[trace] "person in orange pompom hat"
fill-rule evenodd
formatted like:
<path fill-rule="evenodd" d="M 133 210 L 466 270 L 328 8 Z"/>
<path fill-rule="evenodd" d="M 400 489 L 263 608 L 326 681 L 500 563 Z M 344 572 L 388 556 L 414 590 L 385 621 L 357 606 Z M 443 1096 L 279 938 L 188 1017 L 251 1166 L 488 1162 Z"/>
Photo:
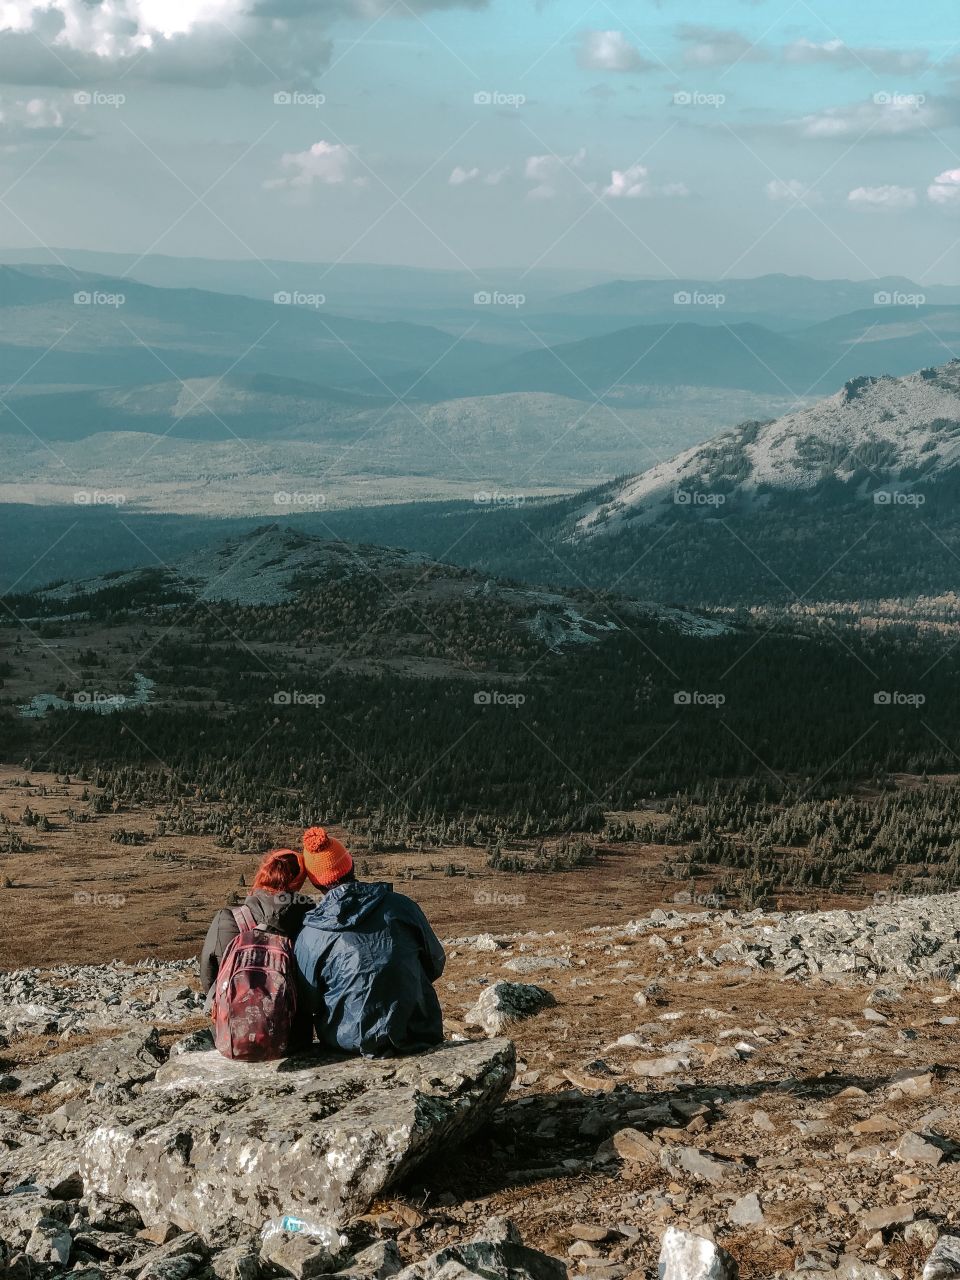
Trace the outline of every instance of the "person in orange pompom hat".
<path fill-rule="evenodd" d="M 311 1010 L 319 1044 L 334 1051 L 362 1054 L 367 1057 L 388 1057 L 425 1050 L 443 1041 L 442 1012 L 433 985 L 444 971 L 445 953 L 420 907 L 409 898 L 394 891 L 390 883 L 357 881 L 350 851 L 320 826 L 305 831 L 302 857 L 308 879 L 323 893 L 318 906 L 306 915 L 294 948 L 304 997 Z"/>
<path fill-rule="evenodd" d="M 325 890 L 344 880 L 353 873 L 353 859 L 345 846 L 322 827 L 316 826 L 305 831 L 303 839 L 303 862 L 306 874 L 315 887 Z"/>

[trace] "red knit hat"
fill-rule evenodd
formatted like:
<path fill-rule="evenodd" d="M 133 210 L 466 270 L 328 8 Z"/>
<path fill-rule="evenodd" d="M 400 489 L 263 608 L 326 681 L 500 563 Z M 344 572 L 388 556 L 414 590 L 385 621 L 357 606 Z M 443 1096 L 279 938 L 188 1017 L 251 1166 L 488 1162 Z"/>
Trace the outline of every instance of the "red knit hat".
<path fill-rule="evenodd" d="M 303 860 L 308 877 L 317 888 L 327 888 L 342 880 L 353 868 L 353 860 L 349 852 L 341 842 L 327 833 L 325 829 L 318 826 L 305 831 L 303 841 Z"/>

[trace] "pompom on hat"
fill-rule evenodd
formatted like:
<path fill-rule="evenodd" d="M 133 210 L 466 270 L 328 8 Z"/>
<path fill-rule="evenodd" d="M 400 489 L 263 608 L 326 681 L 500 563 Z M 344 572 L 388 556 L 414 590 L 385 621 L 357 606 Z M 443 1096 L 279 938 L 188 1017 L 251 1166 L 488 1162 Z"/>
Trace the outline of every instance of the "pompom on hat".
<path fill-rule="evenodd" d="M 303 841 L 303 862 L 307 875 L 313 884 L 319 888 L 327 888 L 335 884 L 351 872 L 354 865 L 352 857 L 344 845 L 320 826 L 305 830 Z"/>

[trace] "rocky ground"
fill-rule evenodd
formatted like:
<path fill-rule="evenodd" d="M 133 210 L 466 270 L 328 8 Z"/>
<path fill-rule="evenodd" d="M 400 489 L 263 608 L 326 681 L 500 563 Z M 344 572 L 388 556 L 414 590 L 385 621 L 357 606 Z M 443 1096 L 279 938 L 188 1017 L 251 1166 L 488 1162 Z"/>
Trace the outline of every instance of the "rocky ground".
<path fill-rule="evenodd" d="M 664 911 L 615 927 L 451 939 L 441 995 L 452 1042 L 435 1061 L 288 1069 L 255 1089 L 214 1066 L 210 1075 L 192 961 L 10 971 L 0 977 L 0 1254 L 17 1280 L 70 1270 L 86 1279 L 181 1280 L 214 1272 L 225 1280 L 338 1271 L 358 1279 L 412 1267 L 410 1277 L 483 1272 L 544 1280 L 568 1274 L 610 1280 L 653 1274 L 659 1255 L 664 1276 L 781 1276 L 814 1269 L 849 1280 L 913 1278 L 941 1239 L 926 1280 L 960 1274 L 950 1240 L 960 1229 L 960 1047 L 960 895 L 884 902 L 862 912 L 778 915 Z M 304 1138 L 326 1168 L 395 1113 L 389 1139 L 371 1137 L 345 1196 L 330 1200 L 330 1177 L 307 1186 L 282 1183 L 290 1151 Z M 258 1229 L 288 1194 L 321 1207 L 340 1235 L 322 1241 L 281 1231 L 263 1241 Z M 242 1167 L 252 1170 L 227 1211 L 212 1211 L 217 1196 L 180 1197 L 181 1185 L 221 1187 Z M 230 1164 L 221 1133 L 233 1141 L 256 1118 L 257 1165 Z M 393 1143 L 391 1162 L 372 1157 Z"/>

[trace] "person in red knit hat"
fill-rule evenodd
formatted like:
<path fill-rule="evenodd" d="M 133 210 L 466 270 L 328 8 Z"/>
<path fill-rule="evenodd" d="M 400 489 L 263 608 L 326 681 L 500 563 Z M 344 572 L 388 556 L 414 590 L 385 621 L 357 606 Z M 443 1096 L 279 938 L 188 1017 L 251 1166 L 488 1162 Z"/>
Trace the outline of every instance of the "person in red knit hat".
<path fill-rule="evenodd" d="M 434 986 L 445 966 L 445 953 L 420 907 L 387 883 L 357 881 L 350 851 L 322 827 L 312 827 L 304 833 L 302 858 L 308 880 L 323 894 L 318 906 L 306 915 L 294 947 L 305 1000 L 309 1003 L 318 1040 L 327 1049 L 373 1057 L 388 1057 L 427 1049 L 443 1042 L 442 1014 Z"/>

